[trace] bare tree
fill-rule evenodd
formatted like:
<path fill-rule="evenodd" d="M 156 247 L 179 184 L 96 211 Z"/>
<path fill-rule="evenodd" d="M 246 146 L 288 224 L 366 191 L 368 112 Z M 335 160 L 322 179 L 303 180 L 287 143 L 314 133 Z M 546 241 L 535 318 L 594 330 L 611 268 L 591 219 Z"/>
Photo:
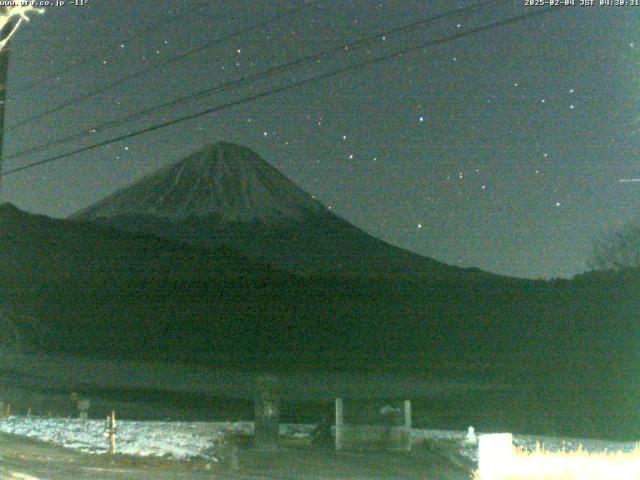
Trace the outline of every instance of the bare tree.
<path fill-rule="evenodd" d="M 631 269 L 640 268 L 640 222 L 636 222 L 614 233 L 594 242 L 592 253 L 587 263 L 590 268 L 596 270 L 614 270 L 618 271 Z"/>

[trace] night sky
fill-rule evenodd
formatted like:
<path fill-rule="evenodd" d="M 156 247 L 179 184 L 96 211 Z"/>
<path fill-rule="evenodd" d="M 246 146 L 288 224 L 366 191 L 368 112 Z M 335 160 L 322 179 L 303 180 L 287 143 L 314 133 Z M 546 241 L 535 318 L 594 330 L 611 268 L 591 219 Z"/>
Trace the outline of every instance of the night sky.
<path fill-rule="evenodd" d="M 3 198 L 30 212 L 63 218 L 165 164 L 176 160 L 207 143 L 224 140 L 247 145 L 338 214 L 383 240 L 451 264 L 474 266 L 496 273 L 535 278 L 568 277 L 584 270 L 592 240 L 639 218 L 640 186 L 640 129 L 640 7 L 584 7 L 576 6 L 449 42 L 301 87 L 3 178 Z M 248 0 L 220 1 L 138 0 L 134 2 L 90 0 L 86 6 L 53 7 L 23 26 L 13 39 L 9 77 L 7 123 L 11 125 L 175 55 L 305 4 L 299 0 Z M 370 35 L 477 2 L 414 0 L 325 0 L 296 14 L 227 41 L 52 114 L 5 132 L 5 155 L 78 132 L 168 100 Z M 48 151 L 5 161 L 4 171 L 91 143 L 361 61 L 535 10 L 518 0 L 477 12 L 450 17 L 407 34 L 383 36 L 361 48 L 345 49 L 304 68 L 204 98 Z M 175 15 L 179 18 L 162 28 L 124 43 L 128 37 Z"/>

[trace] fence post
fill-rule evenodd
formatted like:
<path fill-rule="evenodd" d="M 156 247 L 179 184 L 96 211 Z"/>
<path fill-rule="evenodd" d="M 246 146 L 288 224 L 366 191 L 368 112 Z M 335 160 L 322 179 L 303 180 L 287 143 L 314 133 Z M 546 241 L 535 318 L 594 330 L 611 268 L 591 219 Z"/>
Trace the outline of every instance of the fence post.
<path fill-rule="evenodd" d="M 111 415 L 106 417 L 105 431 L 104 435 L 109 439 L 109 455 L 116 455 L 116 422 L 115 411 L 112 411 Z"/>
<path fill-rule="evenodd" d="M 412 419 L 411 400 L 404 400 L 404 436 L 401 442 L 400 450 L 408 451 L 412 451 Z"/>
<path fill-rule="evenodd" d="M 335 403 L 335 413 L 336 417 L 335 422 L 335 446 L 336 450 L 342 450 L 343 446 L 343 402 L 342 398 L 336 398 Z"/>
<path fill-rule="evenodd" d="M 478 436 L 478 471 L 480 480 L 500 478 L 511 473 L 513 460 L 513 438 L 511 433 L 502 433 L 498 434 L 486 434 Z"/>

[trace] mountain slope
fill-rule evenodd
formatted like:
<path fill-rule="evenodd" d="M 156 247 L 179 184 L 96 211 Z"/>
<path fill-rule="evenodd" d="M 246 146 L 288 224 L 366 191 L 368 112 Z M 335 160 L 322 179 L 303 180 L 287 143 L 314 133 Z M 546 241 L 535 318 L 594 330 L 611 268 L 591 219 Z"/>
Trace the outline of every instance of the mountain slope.
<path fill-rule="evenodd" d="M 312 274 L 335 274 L 373 277 L 421 275 L 437 281 L 453 278 L 485 277 L 490 275 L 452 267 L 394 246 L 373 237 L 330 212 L 248 148 L 222 142 L 204 148 L 183 160 L 168 166 L 111 195 L 74 215 L 72 219 L 105 223 L 127 231 L 141 231 L 194 244 L 210 246 L 227 245 L 245 255 L 295 273 Z"/>
<path fill-rule="evenodd" d="M 105 356 L 144 357 L 189 356 L 193 358 L 213 352 L 213 344 L 242 345 L 243 318 L 250 325 L 257 312 L 271 307 L 277 313 L 274 298 L 296 285 L 296 278 L 249 260 L 223 248 L 207 249 L 139 233 L 127 233 L 105 226 L 30 215 L 10 205 L 1 205 L 0 210 L 0 303 L 3 307 L 39 320 L 40 334 L 26 342 L 42 350 Z M 220 343 L 219 335 L 226 339 Z"/>
<path fill-rule="evenodd" d="M 268 266 L 254 262 L 225 248 L 209 249 L 181 244 L 142 233 L 128 233 L 104 226 L 77 222 L 51 219 L 47 217 L 31 215 L 21 211 L 11 204 L 0 205 L 0 271 L 6 274 L 29 272 L 32 276 L 41 275 L 53 282 L 71 282 L 86 275 L 102 280 L 108 277 L 126 276 L 151 277 L 172 277 L 183 275 L 190 279 L 217 277 L 237 278 L 236 277 L 258 278 L 274 273 Z"/>

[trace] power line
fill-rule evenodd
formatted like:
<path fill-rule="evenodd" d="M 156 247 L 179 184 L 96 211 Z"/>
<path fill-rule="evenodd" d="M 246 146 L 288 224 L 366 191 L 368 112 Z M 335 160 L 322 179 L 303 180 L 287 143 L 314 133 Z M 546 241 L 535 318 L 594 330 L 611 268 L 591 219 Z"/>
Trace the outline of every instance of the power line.
<path fill-rule="evenodd" d="M 115 137 L 98 143 L 44 159 L 21 167 L 17 167 L 0 174 L 0 177 L 16 173 L 82 153 L 158 130 L 233 107 L 300 87 L 318 81 L 334 77 L 344 73 L 354 71 L 364 67 L 380 63 L 387 60 L 397 58 L 408 53 L 446 43 L 478 33 L 487 31 L 504 26 L 526 20 L 533 17 L 561 10 L 564 6 L 537 9 L 529 13 L 513 17 L 435 40 L 430 41 L 414 46 L 405 48 L 378 58 L 356 64 L 293 83 L 261 92 L 257 94 L 220 105 L 192 114 L 181 117 L 133 132 Z"/>
<path fill-rule="evenodd" d="M 108 53 L 114 51 L 114 49 L 121 49 L 122 45 L 126 45 L 139 38 L 155 32 L 167 25 L 176 23 L 186 18 L 199 10 L 200 10 L 211 4 L 209 0 L 205 0 L 198 3 L 189 11 L 179 15 L 172 16 L 168 19 L 163 20 L 155 23 L 146 28 L 141 29 L 135 32 L 130 36 L 117 42 L 117 45 L 104 45 L 98 50 L 91 51 L 71 65 L 63 66 L 47 76 L 40 77 L 25 84 L 21 84 L 19 88 L 15 89 L 12 93 L 18 93 L 30 90 L 60 76 L 65 76 L 75 69 L 88 64 L 96 60 L 96 56 L 104 52 Z"/>
<path fill-rule="evenodd" d="M 4 157 L 6 159 L 13 159 L 73 141 L 83 137 L 93 135 L 101 131 L 122 125 L 164 109 L 186 103 L 211 94 L 240 86 L 246 83 L 267 78 L 276 73 L 283 72 L 326 57 L 335 53 L 342 53 L 366 46 L 372 42 L 400 33 L 406 33 L 445 18 L 475 12 L 497 4 L 509 2 L 511 0 L 486 0 L 461 9 L 456 9 L 403 25 L 390 30 L 380 31 L 347 44 L 342 44 L 328 50 L 322 50 L 287 63 L 272 67 L 261 72 L 210 87 L 128 115 L 122 118 L 100 124 L 72 135 L 54 140 Z"/>
<path fill-rule="evenodd" d="M 220 37 L 206 44 L 186 51 L 157 64 L 152 65 L 140 71 L 131 74 L 111 83 L 87 93 L 72 98 L 57 106 L 14 124 L 3 131 L 10 131 L 31 123 L 49 115 L 64 109 L 74 104 L 98 95 L 127 82 L 146 75 L 163 67 L 167 66 L 204 51 L 229 40 L 263 27 L 311 7 L 324 0 L 313 0 L 300 7 L 297 7 L 263 21 L 256 23 L 229 34 Z"/>

